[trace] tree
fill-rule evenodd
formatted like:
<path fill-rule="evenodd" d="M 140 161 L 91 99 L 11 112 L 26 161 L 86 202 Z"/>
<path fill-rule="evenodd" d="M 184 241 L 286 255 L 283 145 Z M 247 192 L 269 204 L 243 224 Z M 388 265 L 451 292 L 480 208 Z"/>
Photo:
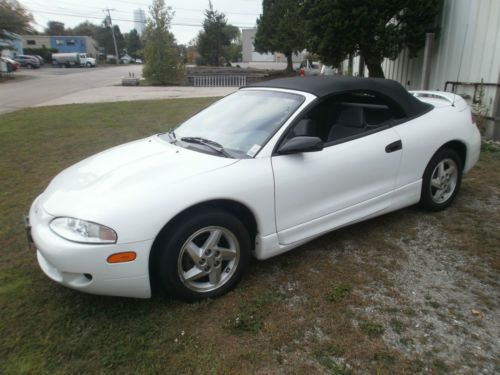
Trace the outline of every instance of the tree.
<path fill-rule="evenodd" d="M 67 29 L 67 32 L 72 35 L 79 36 L 87 36 L 95 38 L 96 33 L 99 26 L 89 22 L 90 21 L 86 21 L 79 24 L 73 28 L 71 29 Z"/>
<path fill-rule="evenodd" d="M 301 0 L 263 0 L 263 13 L 257 20 L 257 31 L 255 37 L 254 46 L 257 51 L 262 53 L 271 52 L 281 52 L 287 57 L 287 71 L 293 71 L 293 66 L 292 55 L 301 51 L 305 48 L 304 23 L 302 11 Z"/>
<path fill-rule="evenodd" d="M 384 58 L 395 59 L 404 48 L 408 48 L 413 58 L 425 43 L 425 33 L 435 31 L 434 21 L 440 9 L 441 0 L 358 0 L 354 2 L 350 0 L 305 0 L 303 6 L 308 39 L 307 47 L 309 51 L 317 53 L 323 62 L 335 66 L 349 55 L 359 54 L 364 60 L 368 68 L 370 77 L 384 77 L 381 65 Z"/>
<path fill-rule="evenodd" d="M 106 54 L 115 54 L 115 52 L 112 34 L 111 28 L 107 25 L 106 20 L 103 22 L 103 26 L 99 26 L 96 30 L 94 37 L 94 39 L 98 42 L 99 46 L 104 48 Z M 120 30 L 119 26 L 113 24 L 113 28 L 116 40 L 118 51 L 119 54 L 126 46 L 125 39 Z"/>
<path fill-rule="evenodd" d="M 33 18 L 31 14 L 22 6 L 16 1 L 4 0 L 0 0 L 0 36 L 9 38 L 8 36 L 3 34 L 3 30 L 13 33 L 22 34 L 35 32 L 31 24 L 33 22 Z"/>
<path fill-rule="evenodd" d="M 177 54 L 174 36 L 169 30 L 173 14 L 171 8 L 165 6 L 164 0 L 154 0 L 152 5 L 149 10 L 151 15 L 147 20 L 144 34 L 145 44 L 144 51 L 145 65 L 143 71 L 144 77 L 154 84 L 179 84 L 183 80 L 184 72 L 184 68 Z"/>
<path fill-rule="evenodd" d="M 45 29 L 45 34 L 50 35 L 65 35 L 67 34 L 64 23 L 56 21 L 48 21 L 47 26 Z"/>
<path fill-rule="evenodd" d="M 199 33 L 197 41 L 197 48 L 200 55 L 199 63 L 202 65 L 220 66 L 224 61 L 228 62 L 231 60 L 229 55 L 232 42 L 238 38 L 240 29 L 227 23 L 227 19 L 225 15 L 213 9 L 212 3 L 209 0 L 209 8 L 205 10 L 205 18 L 203 22 L 203 30 Z"/>
<path fill-rule="evenodd" d="M 139 57 L 138 56 L 138 51 L 140 51 L 143 47 L 142 42 L 138 33 L 136 29 L 132 29 L 126 36 L 126 45 L 127 53 L 131 56 L 135 58 Z"/>

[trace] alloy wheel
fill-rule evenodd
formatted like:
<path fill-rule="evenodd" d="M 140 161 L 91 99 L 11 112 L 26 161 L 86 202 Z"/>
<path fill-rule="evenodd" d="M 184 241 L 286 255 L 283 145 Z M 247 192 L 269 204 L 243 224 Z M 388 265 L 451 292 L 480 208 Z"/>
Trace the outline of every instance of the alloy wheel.
<path fill-rule="evenodd" d="M 181 282 L 189 289 L 198 292 L 207 292 L 215 290 L 219 288 L 231 279 L 238 266 L 240 258 L 240 245 L 235 235 L 226 228 L 218 226 L 210 226 L 201 229 L 192 234 L 186 241 L 182 247 L 178 257 L 177 268 Z"/>
<path fill-rule="evenodd" d="M 432 199 L 436 204 L 441 204 L 447 201 L 454 193 L 457 186 L 458 178 L 458 167 L 455 161 L 449 157 L 440 161 L 433 170 L 430 181 L 430 191 Z"/>

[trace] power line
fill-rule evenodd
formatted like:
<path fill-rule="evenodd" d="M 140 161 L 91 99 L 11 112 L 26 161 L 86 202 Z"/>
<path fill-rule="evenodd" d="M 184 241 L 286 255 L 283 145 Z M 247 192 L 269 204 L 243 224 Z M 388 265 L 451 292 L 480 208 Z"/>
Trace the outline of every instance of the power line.
<path fill-rule="evenodd" d="M 30 9 L 33 11 L 38 13 L 54 15 L 73 17 L 79 18 L 90 19 L 98 19 L 102 21 L 102 17 L 91 15 L 87 15 L 67 13 L 57 12 L 52 12 L 34 9 Z M 197 24 L 192 24 L 180 22 L 172 22 L 171 25 L 176 26 L 182 26 L 199 27 L 202 25 L 202 21 Z M 114 17 L 115 21 L 130 22 L 138 22 L 131 19 L 119 18 L 115 18 Z M 248 24 L 244 25 L 240 24 L 233 24 L 234 26 L 242 28 L 255 26 L 252 24 Z M 138 21 L 144 23 L 147 21 Z"/>
<path fill-rule="evenodd" d="M 194 8 L 178 7 L 168 6 L 174 11 L 183 11 L 199 13 L 203 13 L 205 9 Z M 260 15 L 259 13 L 228 11 L 218 10 L 219 12 L 230 15 L 256 16 Z M 151 4 L 132 1 L 120 0 L 120 3 L 125 3 L 138 6 L 150 6 Z M 63 10 L 70 11 L 76 10 L 75 8 L 71 9 L 64 6 L 56 5 L 52 5 L 55 7 Z M 56 2 L 63 3 L 65 6 L 70 4 L 61 0 L 52 0 L 52 3 L 58 3 Z M 85 5 L 84 8 L 89 9 L 87 8 L 97 9 L 101 10 L 101 8 L 90 6 Z M 128 13 L 130 12 L 115 9 L 114 11 L 120 13 Z M 79 6 L 75 4 L 71 4 L 72 7 Z M 39 4 L 36 0 L 30 0 Z"/>

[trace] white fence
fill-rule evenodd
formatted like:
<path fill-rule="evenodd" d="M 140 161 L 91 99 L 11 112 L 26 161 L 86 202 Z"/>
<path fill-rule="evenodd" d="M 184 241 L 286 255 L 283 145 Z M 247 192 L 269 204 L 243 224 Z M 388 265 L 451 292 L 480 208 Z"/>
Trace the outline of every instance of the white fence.
<path fill-rule="evenodd" d="M 246 86 L 247 80 L 245 75 L 205 75 L 201 76 L 193 76 L 193 86 L 198 87 L 237 87 Z"/>

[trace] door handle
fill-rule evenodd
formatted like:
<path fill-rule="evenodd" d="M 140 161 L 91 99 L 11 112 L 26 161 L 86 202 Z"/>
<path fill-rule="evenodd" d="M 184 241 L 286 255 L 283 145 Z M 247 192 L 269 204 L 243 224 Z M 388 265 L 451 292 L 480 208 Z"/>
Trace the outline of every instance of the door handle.
<path fill-rule="evenodd" d="M 397 151 L 402 149 L 402 144 L 401 140 L 397 140 L 399 141 L 396 141 L 387 145 L 385 149 L 386 153 L 389 153 Z"/>

